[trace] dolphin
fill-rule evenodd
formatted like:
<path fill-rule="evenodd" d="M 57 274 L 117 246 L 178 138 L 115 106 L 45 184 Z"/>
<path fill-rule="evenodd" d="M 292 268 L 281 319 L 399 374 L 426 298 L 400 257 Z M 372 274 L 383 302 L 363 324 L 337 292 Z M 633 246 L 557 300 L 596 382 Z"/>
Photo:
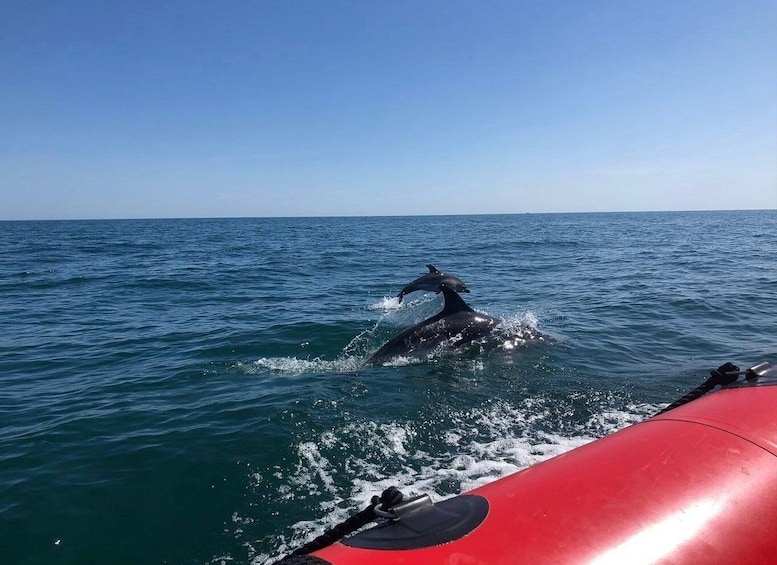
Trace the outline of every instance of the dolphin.
<path fill-rule="evenodd" d="M 499 319 L 474 311 L 454 290 L 445 283 L 441 283 L 439 288 L 444 297 L 444 307 L 439 313 L 405 330 L 380 347 L 367 362 L 372 365 L 379 365 L 395 357 L 425 351 L 430 351 L 443 344 L 459 347 L 465 347 L 486 336 L 500 323 Z"/>
<path fill-rule="evenodd" d="M 399 302 L 401 303 L 404 295 L 420 290 L 432 291 L 439 294 L 442 284 L 446 284 L 450 288 L 457 292 L 469 293 L 471 291 L 466 287 L 465 283 L 455 276 L 443 273 L 431 264 L 427 264 L 428 273 L 416 279 L 404 287 L 398 295 Z"/>

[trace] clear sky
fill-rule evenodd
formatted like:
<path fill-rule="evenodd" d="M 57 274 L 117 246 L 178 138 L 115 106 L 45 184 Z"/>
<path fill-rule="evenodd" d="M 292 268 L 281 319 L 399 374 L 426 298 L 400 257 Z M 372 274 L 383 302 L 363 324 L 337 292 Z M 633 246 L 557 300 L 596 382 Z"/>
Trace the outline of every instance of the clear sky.
<path fill-rule="evenodd" d="M 459 1 L 297 0 L 194 1 L 98 0 L 0 0 L 0 219 L 453 214 L 591 211 L 742 209 L 777 208 L 777 2 L 770 0 Z"/>

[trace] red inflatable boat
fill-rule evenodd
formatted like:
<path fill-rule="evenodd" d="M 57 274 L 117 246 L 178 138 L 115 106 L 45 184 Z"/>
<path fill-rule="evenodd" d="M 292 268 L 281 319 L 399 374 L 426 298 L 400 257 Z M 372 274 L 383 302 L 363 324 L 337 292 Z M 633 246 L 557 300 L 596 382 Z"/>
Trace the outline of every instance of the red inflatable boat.
<path fill-rule="evenodd" d="M 389 510 L 392 519 L 305 556 L 288 558 L 282 563 L 333 564 L 437 564 L 460 565 L 493 564 L 550 564 L 630 565 L 651 563 L 744 565 L 777 563 L 777 385 L 777 369 L 763 363 L 747 372 L 747 378 L 611 435 L 467 493 L 436 504 L 424 496 L 401 502 Z"/>

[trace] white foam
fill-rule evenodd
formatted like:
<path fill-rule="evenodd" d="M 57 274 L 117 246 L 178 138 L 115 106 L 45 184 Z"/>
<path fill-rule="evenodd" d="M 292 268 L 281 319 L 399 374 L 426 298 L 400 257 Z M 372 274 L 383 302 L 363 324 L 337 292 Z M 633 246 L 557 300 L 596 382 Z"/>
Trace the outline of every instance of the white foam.
<path fill-rule="evenodd" d="M 293 357 L 279 357 L 261 358 L 252 362 L 236 362 L 235 367 L 247 374 L 252 375 L 270 372 L 287 375 L 295 375 L 328 372 L 336 373 L 351 372 L 360 368 L 364 362 L 362 358 L 352 356 L 339 358 L 334 360 L 324 360 L 320 358 L 306 359 L 301 359 Z"/>
<path fill-rule="evenodd" d="M 300 459 L 293 474 L 289 478 L 292 484 L 300 489 L 308 488 L 308 494 L 312 495 L 320 493 L 319 484 L 330 494 L 336 494 L 332 474 L 331 465 L 328 459 L 321 454 L 316 444 L 312 442 L 304 442 L 297 446 L 297 452 Z"/>
<path fill-rule="evenodd" d="M 596 430 L 597 435 L 605 435 L 641 421 L 653 415 L 668 404 L 629 403 L 626 407 L 625 411 L 611 409 L 602 411 L 601 413 L 595 414 L 590 418 L 587 424 L 591 429 Z"/>

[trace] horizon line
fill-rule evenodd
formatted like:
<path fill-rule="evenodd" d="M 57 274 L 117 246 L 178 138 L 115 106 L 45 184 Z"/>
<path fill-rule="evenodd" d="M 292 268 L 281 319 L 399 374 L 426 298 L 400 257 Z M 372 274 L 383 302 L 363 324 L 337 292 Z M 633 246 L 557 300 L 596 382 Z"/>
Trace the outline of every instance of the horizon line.
<path fill-rule="evenodd" d="M 70 218 L 28 218 L 22 219 L 0 218 L 0 222 L 46 222 L 89 221 L 133 221 L 156 220 L 225 220 L 248 219 L 319 219 L 374 218 L 412 218 L 435 217 L 498 216 L 549 215 L 602 214 L 641 214 L 674 213 L 741 212 L 758 212 L 775 211 L 777 208 L 770 208 L 693 209 L 679 210 L 619 210 L 597 211 L 513 212 L 441 213 L 409 214 L 379 214 L 301 215 L 233 216 L 158 216 L 136 217 L 92 217 Z"/>

